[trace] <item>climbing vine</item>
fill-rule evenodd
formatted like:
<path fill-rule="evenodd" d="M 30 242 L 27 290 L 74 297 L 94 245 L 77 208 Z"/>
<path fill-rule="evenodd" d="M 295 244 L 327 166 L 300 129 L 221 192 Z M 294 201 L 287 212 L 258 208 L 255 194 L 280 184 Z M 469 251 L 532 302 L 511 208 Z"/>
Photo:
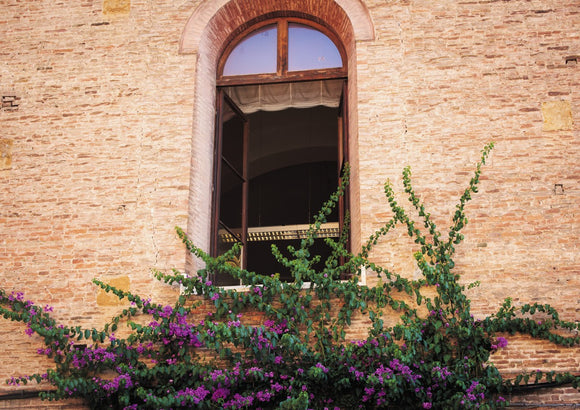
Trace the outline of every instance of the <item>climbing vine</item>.
<path fill-rule="evenodd" d="M 32 381 L 51 386 L 40 394 L 44 400 L 82 398 L 90 408 L 138 409 L 221 408 L 303 409 L 450 408 L 495 408 L 507 405 L 505 398 L 518 384 L 545 381 L 580 386 L 580 376 L 556 372 L 523 374 L 505 381 L 489 359 L 491 353 L 506 346 L 509 340 L 496 334 L 520 332 L 564 346 L 580 345 L 579 336 L 563 336 L 554 329 L 579 330 L 579 324 L 563 321 L 550 305 L 532 304 L 516 308 L 508 298 L 498 312 L 482 320 L 474 320 L 461 278 L 453 271 L 455 247 L 463 241 L 462 230 L 468 222 L 464 208 L 477 189 L 482 168 L 494 144 L 486 145 L 474 174 L 458 202 L 447 234 L 443 236 L 412 187 L 410 168 L 403 169 L 403 187 L 420 220 L 416 222 L 398 203 L 389 181 L 383 187 L 393 218 L 371 236 L 358 255 L 347 252 L 345 233 L 340 239 L 324 239 L 333 252 L 320 270 L 320 257 L 309 253 L 318 231 L 345 191 L 349 173 L 336 193 L 325 203 L 301 246 L 284 250 L 272 247 L 273 256 L 296 278 L 293 282 L 282 282 L 277 275 L 265 275 L 241 269 L 230 262 L 241 251 L 237 245 L 220 257 L 212 257 L 194 245 L 181 229 L 176 231 L 191 252 L 206 264 L 195 277 L 178 272 L 155 272 L 156 279 L 183 289 L 175 303 L 167 305 L 95 280 L 97 286 L 127 302 L 127 307 L 101 329 L 59 325 L 51 316 L 52 308 L 37 306 L 20 294 L 0 290 L 0 312 L 4 318 L 25 323 L 27 334 L 41 336 L 45 346 L 37 352 L 52 358 L 56 365 L 46 371 L 8 380 L 8 384 L 25 384 Z M 371 262 L 368 257 L 381 238 L 402 225 L 420 249 L 413 255 L 422 274 L 419 280 L 409 280 Z M 365 316 L 371 321 L 365 338 L 353 340 L 347 336 L 352 320 Z M 246 284 L 243 289 L 220 288 L 211 282 L 217 272 L 231 275 Z M 378 274 L 379 281 L 373 287 L 360 283 L 361 266 Z M 384 315 L 398 315 L 398 325 L 386 326 Z M 539 311 L 549 318 L 539 324 L 531 315 Z"/>

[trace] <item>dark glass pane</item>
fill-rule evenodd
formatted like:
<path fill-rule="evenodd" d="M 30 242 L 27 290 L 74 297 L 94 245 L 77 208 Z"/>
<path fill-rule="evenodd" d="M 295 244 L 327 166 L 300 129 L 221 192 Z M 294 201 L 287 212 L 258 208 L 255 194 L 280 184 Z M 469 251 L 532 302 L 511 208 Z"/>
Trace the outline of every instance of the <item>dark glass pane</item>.
<path fill-rule="evenodd" d="M 268 241 L 248 242 L 248 258 L 247 269 L 264 275 L 271 275 L 277 273 L 280 275 L 280 279 L 284 281 L 292 281 L 294 280 L 291 272 L 277 261 L 271 252 L 271 244 L 275 244 L 286 256 L 290 256 L 286 249 L 290 245 L 297 249 L 300 247 L 300 240 L 279 240 L 277 241 Z M 310 248 L 310 256 L 319 255 L 322 257 L 320 262 L 313 267 L 320 272 L 324 267 L 324 263 L 332 253 L 332 249 L 324 243 L 324 238 L 315 239 L 314 245 Z"/>
<path fill-rule="evenodd" d="M 234 168 L 238 173 L 243 174 L 243 140 L 244 122 L 236 112 L 227 104 L 224 104 L 222 136 L 222 155 Z"/>
<path fill-rule="evenodd" d="M 255 74 L 266 73 L 275 73 L 277 70 L 277 29 L 276 25 L 270 25 L 253 32 L 243 39 L 232 51 L 228 57 L 224 66 L 223 75 L 225 76 Z"/>
<path fill-rule="evenodd" d="M 217 254 L 221 255 L 231 249 L 236 242 L 239 242 L 237 238 L 237 234 L 232 232 L 223 225 L 221 223 L 218 232 L 218 245 Z M 215 284 L 221 286 L 235 286 L 240 284 L 238 279 L 233 278 L 231 275 L 221 272 L 215 275 L 214 282 Z M 234 257 L 228 263 L 238 267 L 241 266 L 241 252 L 240 255 Z"/>
<path fill-rule="evenodd" d="M 226 273 L 221 272 L 214 277 L 213 283 L 218 286 L 239 286 L 241 282 L 237 279 Z"/>
<path fill-rule="evenodd" d="M 288 36 L 288 67 L 289 71 L 295 71 L 319 69 L 334 68 L 339 68 L 343 66 L 342 60 L 339 52 L 336 46 L 331 39 L 319 31 L 310 27 L 290 22 Z"/>
<path fill-rule="evenodd" d="M 232 230 L 238 234 L 242 226 L 242 211 L 243 205 L 242 200 L 243 182 L 239 175 L 234 172 L 227 164 L 222 161 L 221 180 L 220 213 L 220 221 Z"/>
<path fill-rule="evenodd" d="M 337 188 L 338 180 L 336 169 L 336 162 L 325 162 L 297 165 L 276 170 L 252 179 L 250 183 L 249 202 L 249 227 L 305 224 L 313 223 L 315 215 L 319 212 L 323 204 Z M 336 207 L 331 215 L 327 216 L 327 222 L 338 222 L 338 213 Z"/>
<path fill-rule="evenodd" d="M 338 185 L 337 162 L 321 162 L 315 163 L 309 165 L 309 187 L 310 197 L 309 214 L 310 222 L 312 222 L 324 204 L 337 189 Z M 331 214 L 327 216 L 327 222 L 338 222 L 338 206 L 335 206 Z"/>
<path fill-rule="evenodd" d="M 271 172 L 251 180 L 250 187 L 249 226 L 267 226 L 301 224 L 308 224 L 308 189 L 307 170 L 301 166 L 294 166 Z"/>

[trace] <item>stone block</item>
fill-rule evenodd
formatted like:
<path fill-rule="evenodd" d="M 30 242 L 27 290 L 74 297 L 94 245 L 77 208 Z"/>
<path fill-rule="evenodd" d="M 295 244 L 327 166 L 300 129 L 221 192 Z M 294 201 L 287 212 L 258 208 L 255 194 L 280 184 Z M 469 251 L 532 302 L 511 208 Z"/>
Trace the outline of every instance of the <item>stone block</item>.
<path fill-rule="evenodd" d="M 106 293 L 103 289 L 99 289 L 97 296 L 97 306 L 118 306 L 126 304 L 128 300 L 120 300 L 117 296 L 112 293 Z M 123 276 L 112 279 L 103 280 L 103 281 L 116 288 L 124 291 L 128 291 L 130 286 L 130 280 L 128 276 Z"/>
<path fill-rule="evenodd" d="M 130 9 L 130 0 L 103 0 L 103 14 L 108 15 L 122 14 L 129 13 Z"/>
<path fill-rule="evenodd" d="M 571 130 L 573 126 L 573 121 L 570 101 L 549 101 L 542 104 L 543 126 L 543 131 L 548 131 Z"/>
<path fill-rule="evenodd" d="M 12 168 L 12 152 L 13 140 L 0 138 L 0 170 L 4 170 Z"/>

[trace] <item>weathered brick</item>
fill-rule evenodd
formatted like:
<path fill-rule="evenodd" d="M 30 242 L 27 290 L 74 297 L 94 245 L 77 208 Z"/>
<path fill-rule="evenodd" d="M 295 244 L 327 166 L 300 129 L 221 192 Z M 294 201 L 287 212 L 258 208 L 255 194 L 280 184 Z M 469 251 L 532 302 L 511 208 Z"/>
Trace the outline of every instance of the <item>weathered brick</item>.
<path fill-rule="evenodd" d="M 6 0 L 0 6 L 0 96 L 0 285 L 9 290 L 24 290 L 28 298 L 54 306 L 56 317 L 66 322 L 78 317 L 83 325 L 99 325 L 112 316 L 118 307 L 98 305 L 98 291 L 90 279 L 128 278 L 131 290 L 159 299 L 172 300 L 180 290 L 153 282 L 150 268 L 191 270 L 196 261 L 188 259 L 172 228 L 177 225 L 188 229 L 197 243 L 208 245 L 212 163 L 215 61 L 230 32 L 244 22 L 245 14 L 232 15 L 226 0 L 155 2 L 120 0 L 70 2 Z M 580 138 L 578 131 L 580 72 L 573 56 L 579 56 L 578 7 L 576 0 L 514 0 L 507 2 L 440 0 L 302 1 L 304 9 L 342 27 L 341 11 L 353 21 L 354 29 L 339 28 L 349 54 L 349 98 L 355 184 L 352 188 L 354 244 L 359 244 L 391 216 L 381 186 L 389 178 L 403 202 L 400 171 L 411 164 L 415 186 L 441 230 L 447 225 L 484 144 L 492 139 L 497 144 L 481 179 L 480 191 L 467 208 L 466 240 L 457 250 L 457 270 L 466 284 L 480 279 L 481 286 L 469 291 L 475 314 L 481 316 L 495 312 L 505 297 L 512 296 L 516 305 L 534 301 L 553 304 L 569 321 L 579 321 L 579 176 Z M 506 373 L 538 368 L 578 371 L 580 351 L 520 337 L 511 338 L 507 349 L 494 355 L 497 366 Z M 21 337 L 24 328 L 3 321 L 0 332 L 9 360 L 0 360 L 0 380 L 49 365 L 33 354 L 40 340 Z M 410 278 L 417 273 L 411 250 L 415 246 L 404 232 L 395 231 L 373 251 L 373 259 Z M 259 0 L 234 0 L 249 17 L 260 13 Z M 215 14 L 208 31 L 189 19 L 196 10 L 208 21 Z M 579 402 L 578 394 L 567 390 L 549 399 Z M 354 338 L 365 332 L 366 318 L 355 322 L 349 334 Z M 265 1 L 264 8 L 292 7 L 293 0 Z M 20 408 L 35 407 L 23 400 Z"/>

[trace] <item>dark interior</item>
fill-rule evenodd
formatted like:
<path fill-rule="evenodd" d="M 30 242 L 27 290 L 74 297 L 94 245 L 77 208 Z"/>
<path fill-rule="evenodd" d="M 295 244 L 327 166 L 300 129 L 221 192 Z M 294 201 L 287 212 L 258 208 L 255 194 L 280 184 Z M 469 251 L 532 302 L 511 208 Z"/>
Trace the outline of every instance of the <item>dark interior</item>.
<path fill-rule="evenodd" d="M 315 107 L 304 109 L 291 109 L 271 112 L 259 111 L 248 116 L 250 124 L 249 145 L 249 173 L 248 226 L 250 230 L 256 227 L 279 227 L 285 225 L 311 224 L 322 205 L 336 189 L 338 184 L 337 165 L 337 149 L 338 137 L 336 108 Z M 264 274 L 279 273 L 284 280 L 292 280 L 290 272 L 284 270 L 271 253 L 270 246 L 273 242 L 286 253 L 287 245 L 300 246 L 300 240 L 248 241 L 246 269 Z M 222 191 L 220 212 L 222 216 L 229 215 L 240 215 L 239 189 L 237 185 L 234 190 Z M 320 238 L 311 250 L 311 254 L 329 254 L 328 248 Z M 328 222 L 338 222 L 338 211 L 328 217 Z"/>

